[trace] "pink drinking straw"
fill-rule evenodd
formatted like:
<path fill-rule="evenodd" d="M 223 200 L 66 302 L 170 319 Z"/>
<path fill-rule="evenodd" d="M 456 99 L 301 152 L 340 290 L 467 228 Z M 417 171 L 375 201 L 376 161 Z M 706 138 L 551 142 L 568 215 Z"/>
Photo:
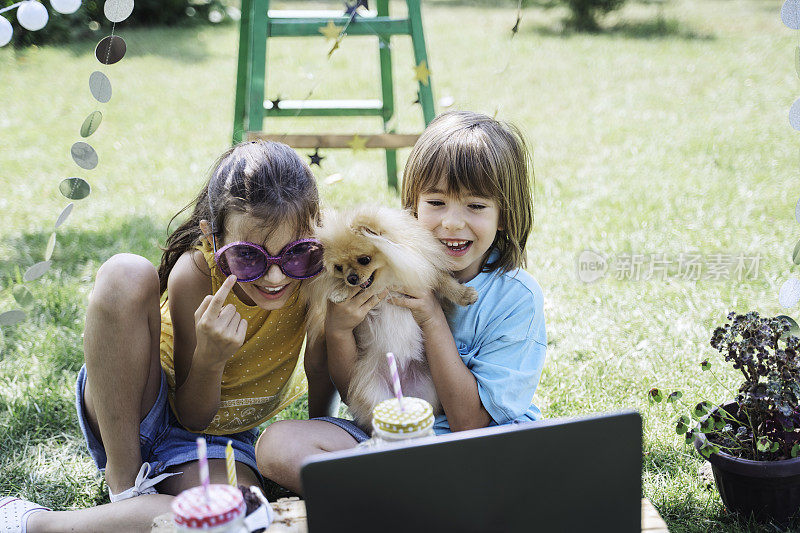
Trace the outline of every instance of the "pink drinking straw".
<path fill-rule="evenodd" d="M 198 437 L 196 441 L 197 443 L 199 467 L 199 475 L 201 484 L 203 487 L 207 502 L 209 498 L 208 491 L 209 493 L 209 474 L 207 458 L 206 440 L 202 437 Z"/>
<path fill-rule="evenodd" d="M 403 396 L 400 381 L 399 375 L 395 359 L 394 354 L 389 351 L 386 355 L 388 361 L 394 392 L 400 406 L 401 411 L 404 411 L 403 403 L 402 400 Z"/>

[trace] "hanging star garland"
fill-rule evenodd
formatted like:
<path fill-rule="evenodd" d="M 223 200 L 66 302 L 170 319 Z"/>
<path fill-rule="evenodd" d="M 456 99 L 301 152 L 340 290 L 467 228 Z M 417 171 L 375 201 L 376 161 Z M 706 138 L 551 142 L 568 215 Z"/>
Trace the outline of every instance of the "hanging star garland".
<path fill-rule="evenodd" d="M 357 152 L 366 150 L 366 139 L 357 134 L 346 144 L 355 152 Z"/>
<path fill-rule="evenodd" d="M 310 158 L 310 165 L 316 165 L 321 168 L 321 161 L 326 157 L 319 155 L 319 148 L 316 148 L 314 153 L 307 156 Z"/>
<path fill-rule="evenodd" d="M 512 34 L 512 38 L 518 33 L 520 25 L 522 18 L 522 0 L 518 1 L 516 21 L 514 25 L 511 30 Z"/>
<path fill-rule="evenodd" d="M 325 36 L 327 40 L 338 40 L 341 33 L 342 33 L 343 27 L 336 26 L 333 20 L 329 20 L 326 26 L 323 27 L 318 30 L 321 34 Z"/>
<path fill-rule="evenodd" d="M 427 86 L 429 83 L 429 79 L 431 72 L 428 68 L 426 60 L 422 60 L 417 66 L 413 67 L 414 73 L 414 79 L 420 83 Z"/>

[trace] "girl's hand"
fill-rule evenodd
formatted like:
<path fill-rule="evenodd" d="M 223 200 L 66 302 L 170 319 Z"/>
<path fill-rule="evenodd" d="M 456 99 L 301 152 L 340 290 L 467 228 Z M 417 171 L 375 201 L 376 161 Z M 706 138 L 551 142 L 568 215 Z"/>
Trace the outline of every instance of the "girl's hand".
<path fill-rule="evenodd" d="M 389 291 L 384 291 L 378 294 L 368 295 L 365 290 L 361 290 L 353 296 L 341 303 L 328 302 L 328 310 L 325 323 L 325 331 L 332 334 L 351 333 L 353 329 L 363 321 L 369 311 L 387 297 Z"/>
<path fill-rule="evenodd" d="M 424 330 L 426 326 L 439 319 L 446 320 L 440 304 L 432 291 L 422 292 L 410 291 L 395 297 L 391 298 L 390 302 L 395 305 L 409 309 L 420 328 Z"/>
<path fill-rule="evenodd" d="M 195 353 L 200 361 L 213 366 L 223 366 L 227 361 L 244 343 L 247 327 L 247 321 L 241 318 L 234 305 L 230 304 L 223 306 L 224 301 L 236 282 L 236 276 L 230 275 L 215 294 L 206 296 L 195 313 L 195 327 L 197 343 Z"/>

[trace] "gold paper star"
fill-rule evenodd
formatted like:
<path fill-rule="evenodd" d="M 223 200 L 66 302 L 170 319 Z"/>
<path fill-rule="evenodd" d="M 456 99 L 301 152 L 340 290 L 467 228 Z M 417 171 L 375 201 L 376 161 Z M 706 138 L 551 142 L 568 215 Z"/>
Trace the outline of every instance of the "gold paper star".
<path fill-rule="evenodd" d="M 347 144 L 354 152 L 362 151 L 366 149 L 366 139 L 356 134 Z"/>
<path fill-rule="evenodd" d="M 340 41 L 340 39 L 337 39 L 332 46 L 327 55 L 328 58 L 330 58 L 333 53 L 338 49 Z"/>
<path fill-rule="evenodd" d="M 422 84 L 427 86 L 429 82 L 429 77 L 431 72 L 428 68 L 425 60 L 422 60 L 414 69 L 415 74 L 414 79 Z"/>
<path fill-rule="evenodd" d="M 337 40 L 343 27 L 339 27 L 334 24 L 333 20 L 329 20 L 326 26 L 318 29 L 321 34 L 325 36 L 327 40 Z"/>

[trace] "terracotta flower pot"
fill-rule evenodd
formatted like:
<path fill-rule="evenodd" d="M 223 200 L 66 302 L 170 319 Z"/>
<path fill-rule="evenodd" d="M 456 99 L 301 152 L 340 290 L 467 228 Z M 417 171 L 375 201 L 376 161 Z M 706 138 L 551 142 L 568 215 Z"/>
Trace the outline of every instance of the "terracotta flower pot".
<path fill-rule="evenodd" d="M 726 508 L 730 511 L 747 517 L 751 515 L 760 522 L 774 521 L 783 524 L 787 523 L 800 509 L 800 457 L 785 460 L 767 461 L 758 461 L 738 458 L 721 451 L 709 457 L 716 485 Z M 694 438 L 694 445 L 698 451 L 708 440 L 705 434 L 697 433 Z M 737 402 L 729 402 L 721 406 L 730 413 L 735 413 L 738 408 Z M 711 413 L 700 419 L 705 420 Z"/>

